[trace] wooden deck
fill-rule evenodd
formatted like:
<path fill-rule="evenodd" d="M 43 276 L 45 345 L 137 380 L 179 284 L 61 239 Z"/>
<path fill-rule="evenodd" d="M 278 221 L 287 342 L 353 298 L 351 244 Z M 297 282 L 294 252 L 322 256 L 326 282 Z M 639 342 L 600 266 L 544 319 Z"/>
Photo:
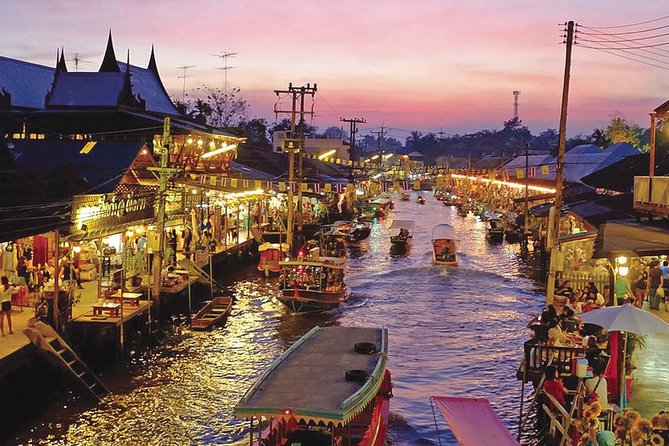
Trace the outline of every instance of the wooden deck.
<path fill-rule="evenodd" d="M 70 324 L 79 324 L 83 323 L 98 324 L 112 324 L 116 326 L 121 326 L 121 316 L 116 317 L 112 317 L 106 314 L 96 316 L 93 313 L 92 305 L 88 311 L 78 316 L 71 321 Z M 148 310 L 150 303 L 145 300 L 141 300 L 138 306 L 123 303 L 123 324 L 143 314 Z"/>
<path fill-rule="evenodd" d="M 33 317 L 34 313 L 32 307 L 19 307 L 13 306 L 12 315 L 13 331 L 15 333 L 10 335 L 5 319 L 4 323 L 5 336 L 0 338 L 0 364 L 5 359 L 15 354 L 21 350 L 31 345 L 29 339 L 23 334 L 23 330 L 27 327 L 29 319 Z"/>

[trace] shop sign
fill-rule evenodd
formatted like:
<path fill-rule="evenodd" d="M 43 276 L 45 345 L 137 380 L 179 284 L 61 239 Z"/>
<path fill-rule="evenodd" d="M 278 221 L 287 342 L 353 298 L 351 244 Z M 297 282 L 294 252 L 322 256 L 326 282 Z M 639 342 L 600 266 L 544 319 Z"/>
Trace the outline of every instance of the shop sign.
<path fill-rule="evenodd" d="M 87 195 L 74 197 L 72 213 L 74 216 L 77 229 L 85 224 L 89 231 L 110 228 L 114 226 L 126 224 L 145 219 L 153 218 L 154 214 L 154 206 L 155 196 L 149 196 L 120 198 L 110 198 L 104 195 Z"/>

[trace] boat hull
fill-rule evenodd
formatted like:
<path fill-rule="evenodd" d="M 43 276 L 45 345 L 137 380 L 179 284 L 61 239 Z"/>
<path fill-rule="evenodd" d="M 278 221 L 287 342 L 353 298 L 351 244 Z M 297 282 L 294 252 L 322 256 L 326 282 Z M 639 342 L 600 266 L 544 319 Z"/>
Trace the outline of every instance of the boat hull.
<path fill-rule="evenodd" d="M 221 325 L 225 323 L 231 312 L 232 306 L 232 297 L 223 296 L 215 298 L 198 312 L 193 318 L 191 324 L 191 330 L 205 330 L 217 325 Z"/>
<path fill-rule="evenodd" d="M 283 304 L 294 314 L 326 311 L 336 307 L 347 300 L 348 296 L 346 289 L 335 292 L 322 292 L 299 289 L 284 289 L 278 300 Z"/>

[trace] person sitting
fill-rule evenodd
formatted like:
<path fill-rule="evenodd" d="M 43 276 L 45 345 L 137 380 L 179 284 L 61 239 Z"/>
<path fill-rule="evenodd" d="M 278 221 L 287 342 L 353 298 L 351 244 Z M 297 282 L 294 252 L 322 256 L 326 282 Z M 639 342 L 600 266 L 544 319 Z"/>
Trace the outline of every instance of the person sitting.
<path fill-rule="evenodd" d="M 588 364 L 593 365 L 596 363 L 601 361 L 602 351 L 597 342 L 597 337 L 593 335 L 588 335 L 583 339 L 583 344 L 586 348 L 585 357 L 588 361 Z"/>
<path fill-rule="evenodd" d="M 551 320 L 548 325 L 548 344 L 554 346 L 558 347 L 562 346 L 566 346 L 570 343 L 566 334 L 565 334 L 557 320 Z"/>
<path fill-rule="evenodd" d="M 546 394 L 550 395 L 565 409 L 567 409 L 565 396 L 567 392 L 562 382 L 557 375 L 557 368 L 554 366 L 547 366 L 545 370 L 545 380 L 543 385 L 543 389 Z M 550 405 L 554 407 L 552 400 Z"/>
<path fill-rule="evenodd" d="M 567 296 L 571 296 L 574 292 L 573 288 L 571 287 L 571 283 L 569 280 L 565 280 L 561 286 L 558 289 L 555 294 L 563 295 Z"/>
<path fill-rule="evenodd" d="M 588 298 L 586 301 L 585 305 L 583 305 L 583 313 L 584 313 L 597 309 L 597 307 L 593 298 Z"/>
<path fill-rule="evenodd" d="M 580 322 L 575 316 L 574 310 L 569 307 L 565 307 L 562 314 L 562 326 L 565 332 L 572 333 L 577 332 L 579 328 Z"/>

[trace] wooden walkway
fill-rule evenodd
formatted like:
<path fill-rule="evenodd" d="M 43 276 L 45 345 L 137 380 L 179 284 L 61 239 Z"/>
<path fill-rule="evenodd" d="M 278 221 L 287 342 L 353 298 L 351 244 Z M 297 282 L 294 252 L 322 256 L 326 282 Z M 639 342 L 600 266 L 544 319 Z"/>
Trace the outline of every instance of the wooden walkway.
<path fill-rule="evenodd" d="M 23 334 L 23 330 L 27 327 L 28 321 L 34 314 L 33 307 L 19 307 L 13 306 L 12 315 L 13 328 L 14 334 L 10 335 L 5 319 L 4 331 L 5 329 L 5 336 L 0 338 L 0 362 L 11 355 L 22 349 L 30 344 L 29 339 Z"/>
<path fill-rule="evenodd" d="M 632 389 L 629 401 L 629 405 L 638 411 L 645 417 L 652 417 L 660 411 L 669 411 L 669 373 L 669 335 L 648 335 L 646 339 L 646 347 L 636 351 L 633 360 L 633 365 L 637 367 L 632 373 L 633 378 Z M 665 304 L 660 304 L 660 311 L 651 312 L 669 323 L 669 311 L 665 311 Z M 647 301 L 643 309 L 649 310 Z"/>

